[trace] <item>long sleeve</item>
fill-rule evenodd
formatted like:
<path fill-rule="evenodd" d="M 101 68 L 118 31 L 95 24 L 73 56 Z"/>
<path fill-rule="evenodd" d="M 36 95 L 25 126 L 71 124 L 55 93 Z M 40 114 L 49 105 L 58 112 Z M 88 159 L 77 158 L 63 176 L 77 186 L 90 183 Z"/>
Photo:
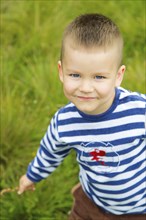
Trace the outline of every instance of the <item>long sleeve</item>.
<path fill-rule="evenodd" d="M 38 182 L 47 177 L 59 166 L 65 157 L 69 154 L 70 148 L 64 143 L 62 143 L 59 137 L 57 126 L 57 113 L 56 113 L 53 119 L 52 119 L 47 131 L 43 139 L 41 140 L 39 149 L 38 150 L 36 156 L 33 161 L 29 164 L 27 172 L 27 176 L 30 180 L 34 182 Z"/>

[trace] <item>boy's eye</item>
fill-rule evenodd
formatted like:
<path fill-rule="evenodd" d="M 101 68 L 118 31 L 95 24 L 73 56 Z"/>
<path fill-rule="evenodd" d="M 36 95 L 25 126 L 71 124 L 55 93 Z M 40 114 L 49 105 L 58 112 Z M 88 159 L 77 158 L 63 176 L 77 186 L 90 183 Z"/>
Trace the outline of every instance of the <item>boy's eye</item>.
<path fill-rule="evenodd" d="M 80 76 L 80 75 L 76 73 L 73 73 L 69 75 L 74 78 L 79 78 Z"/>
<path fill-rule="evenodd" d="M 103 76 L 95 76 L 95 79 L 105 79 L 105 77 Z"/>

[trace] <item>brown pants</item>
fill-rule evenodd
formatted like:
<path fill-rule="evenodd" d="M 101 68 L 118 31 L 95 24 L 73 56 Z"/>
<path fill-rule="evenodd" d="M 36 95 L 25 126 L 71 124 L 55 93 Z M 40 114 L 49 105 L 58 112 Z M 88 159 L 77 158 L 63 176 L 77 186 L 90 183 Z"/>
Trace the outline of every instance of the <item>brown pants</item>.
<path fill-rule="evenodd" d="M 72 189 L 72 193 L 74 198 L 74 204 L 69 217 L 69 220 L 146 220 L 146 215 L 118 215 L 108 214 L 106 213 L 92 202 L 85 194 L 80 184 L 78 184 Z"/>

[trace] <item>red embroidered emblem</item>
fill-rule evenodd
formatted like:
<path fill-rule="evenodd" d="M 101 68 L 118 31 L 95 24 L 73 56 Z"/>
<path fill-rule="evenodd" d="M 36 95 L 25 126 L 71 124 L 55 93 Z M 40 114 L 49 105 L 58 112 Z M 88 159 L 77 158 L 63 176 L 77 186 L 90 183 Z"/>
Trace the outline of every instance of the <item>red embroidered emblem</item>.
<path fill-rule="evenodd" d="M 96 150 L 92 151 L 89 153 L 92 157 L 91 161 L 92 160 L 94 160 L 99 162 L 103 165 L 105 165 L 104 161 L 101 160 L 104 158 L 100 158 L 106 155 L 106 152 L 102 150 L 94 149 Z"/>

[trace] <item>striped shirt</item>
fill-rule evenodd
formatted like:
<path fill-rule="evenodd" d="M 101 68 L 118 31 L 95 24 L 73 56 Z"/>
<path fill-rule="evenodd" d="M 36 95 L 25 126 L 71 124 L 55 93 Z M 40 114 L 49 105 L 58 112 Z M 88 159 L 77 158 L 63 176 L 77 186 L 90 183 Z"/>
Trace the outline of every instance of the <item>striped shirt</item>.
<path fill-rule="evenodd" d="M 73 103 L 70 103 L 58 111 L 53 117 L 46 133 L 40 144 L 37 154 L 33 161 L 29 165 L 27 173 L 28 178 L 34 182 L 37 182 L 49 176 L 59 165 L 72 149 L 76 150 L 77 160 L 80 169 L 79 178 L 84 191 L 87 195 L 94 203 L 102 208 L 107 212 L 118 215 L 125 214 L 142 214 L 146 213 L 146 144 L 145 121 L 145 95 L 130 92 L 120 87 L 116 89 L 116 93 L 114 101 L 111 107 L 105 113 L 98 115 L 88 115 L 78 110 Z"/>

